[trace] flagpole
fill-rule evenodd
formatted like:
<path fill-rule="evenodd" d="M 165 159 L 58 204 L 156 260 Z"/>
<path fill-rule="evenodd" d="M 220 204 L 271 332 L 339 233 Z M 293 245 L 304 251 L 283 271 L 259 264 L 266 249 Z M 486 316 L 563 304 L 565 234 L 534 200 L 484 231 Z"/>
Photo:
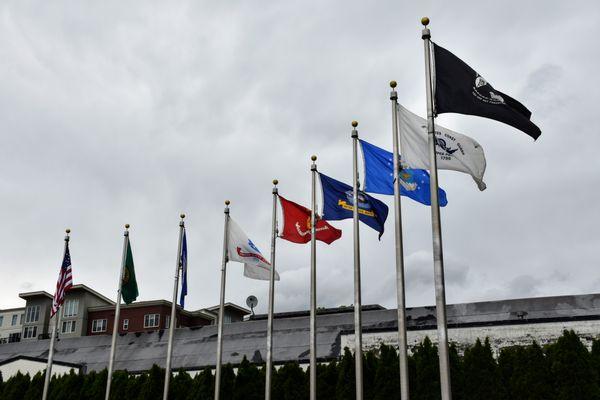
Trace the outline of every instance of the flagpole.
<path fill-rule="evenodd" d="M 177 258 L 174 279 L 173 295 L 170 320 L 167 353 L 165 372 L 165 380 L 163 396 L 163 400 L 167 400 L 168 398 L 169 389 L 171 374 L 171 367 L 173 344 L 174 331 L 176 326 L 176 312 L 178 291 L 179 279 L 179 274 L 182 267 L 181 258 L 183 236 L 185 227 L 184 224 L 185 213 L 180 215 L 181 220 L 179 224 L 179 234 Z"/>
<path fill-rule="evenodd" d="M 46 400 L 48 395 L 49 386 L 51 378 L 52 372 L 53 361 L 54 351 L 55 338 L 57 334 L 59 325 L 60 317 L 60 307 L 57 307 L 54 324 L 52 331 L 49 349 L 49 353 L 48 357 L 43 390 L 42 400 Z M 64 245 L 63 260 L 65 258 L 70 238 L 69 236 L 70 232 L 70 229 L 66 229 L 66 234 L 64 239 L 65 243 Z"/>
<path fill-rule="evenodd" d="M 220 400 L 221 373 L 222 353 L 223 330 L 224 308 L 226 277 L 226 269 L 228 258 L 227 250 L 228 246 L 229 207 L 230 201 L 226 199 L 224 212 L 225 216 L 224 229 L 223 254 L 222 259 L 221 276 L 220 299 L 218 322 L 217 354 L 215 374 L 215 389 L 214 400 Z"/>
<path fill-rule="evenodd" d="M 277 227 L 277 205 L 278 187 L 277 189 L 278 180 L 274 178 L 273 183 L 274 186 L 272 190 L 273 198 L 272 227 L 271 246 L 271 266 L 269 288 L 268 319 L 267 322 L 267 355 L 266 368 L 265 391 L 265 400 L 271 400 L 272 373 L 273 355 L 273 325 L 274 303 L 275 277 L 275 263 L 276 249 Z"/>
<path fill-rule="evenodd" d="M 317 352 L 316 329 L 316 307 L 317 302 L 316 291 L 316 191 L 317 167 L 316 162 L 317 156 L 312 154 L 311 174 L 312 178 L 311 193 L 311 262 L 310 285 L 310 336 L 309 340 L 310 356 L 310 400 L 316 400 L 317 388 Z"/>
<path fill-rule="evenodd" d="M 114 321 L 113 330 L 109 360 L 106 389 L 105 400 L 109 400 L 114 363 L 116 347 L 116 341 L 118 333 L 119 320 L 120 316 L 120 307 L 122 291 L 122 284 L 126 260 L 129 240 L 129 224 L 125 224 L 122 259 L 122 263 L 119 277 Z"/>
<path fill-rule="evenodd" d="M 361 310 L 361 283 L 360 260 L 359 220 L 359 199 L 358 154 L 358 133 L 356 128 L 358 124 L 357 120 L 352 122 L 353 129 L 351 135 L 353 142 L 353 211 L 354 267 L 354 312 L 355 344 L 355 366 L 356 400 L 363 400 L 363 371 L 362 348 L 362 319 Z"/>
<path fill-rule="evenodd" d="M 397 301 L 398 327 L 398 340 L 401 400 L 409 400 L 409 381 L 407 359 L 407 342 L 405 292 L 404 261 L 403 250 L 403 238 L 401 208 L 400 172 L 402 167 L 400 160 L 400 147 L 398 137 L 399 133 L 397 111 L 398 101 L 398 95 L 395 89 L 397 85 L 396 81 L 391 81 L 389 86 L 393 89 L 390 94 L 390 99 L 392 103 L 393 152 L 394 176 L 394 198 L 395 220 L 395 234 L 396 238 L 395 243 L 396 271 Z"/>
<path fill-rule="evenodd" d="M 451 391 L 447 327 L 445 289 L 443 255 L 440 212 L 438 197 L 438 182 L 434 117 L 434 102 L 432 84 L 430 31 L 427 27 L 430 18 L 424 17 L 421 21 L 423 26 L 422 37 L 424 44 L 426 75 L 427 119 L 430 166 L 430 182 L 432 225 L 434 270 L 436 305 L 436 312 L 441 390 L 442 400 L 451 400 L 452 396 Z"/>

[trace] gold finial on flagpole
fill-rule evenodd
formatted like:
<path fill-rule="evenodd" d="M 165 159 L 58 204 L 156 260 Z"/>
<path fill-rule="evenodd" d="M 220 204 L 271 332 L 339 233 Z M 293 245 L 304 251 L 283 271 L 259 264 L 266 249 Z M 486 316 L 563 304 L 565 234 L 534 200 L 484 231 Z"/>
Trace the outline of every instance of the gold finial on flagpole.
<path fill-rule="evenodd" d="M 131 224 L 125 224 L 125 228 L 128 229 L 129 229 L 130 225 Z"/>
<path fill-rule="evenodd" d="M 358 126 L 358 122 L 354 120 L 351 124 L 352 124 L 352 127 L 356 128 Z"/>
<path fill-rule="evenodd" d="M 68 235 L 71 231 L 68 227 L 65 231 Z"/>
<path fill-rule="evenodd" d="M 390 82 L 390 87 L 394 89 L 396 88 L 397 84 L 397 82 L 393 80 L 391 81 Z"/>
<path fill-rule="evenodd" d="M 181 219 L 184 219 L 185 218 L 185 214 L 183 213 L 181 213 L 180 216 Z"/>
<path fill-rule="evenodd" d="M 278 184 L 278 180 L 276 179 L 275 179 L 272 181 L 274 185 L 277 185 Z"/>
<path fill-rule="evenodd" d="M 317 156 L 316 155 L 312 155 L 311 158 L 311 159 L 313 162 L 317 160 Z"/>
<path fill-rule="evenodd" d="M 430 22 L 430 19 L 427 17 L 423 17 L 421 20 L 421 22 L 423 26 L 427 26 Z"/>
<path fill-rule="evenodd" d="M 228 206 L 229 206 L 230 202 L 229 200 L 225 200 L 225 205 Z"/>

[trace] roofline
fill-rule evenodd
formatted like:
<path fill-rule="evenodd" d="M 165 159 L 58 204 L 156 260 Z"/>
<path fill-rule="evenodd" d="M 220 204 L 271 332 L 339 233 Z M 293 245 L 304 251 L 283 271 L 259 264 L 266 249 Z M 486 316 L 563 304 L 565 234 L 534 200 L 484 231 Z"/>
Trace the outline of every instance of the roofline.
<path fill-rule="evenodd" d="M 45 291 L 33 291 L 31 292 L 27 292 L 19 293 L 19 297 L 25 299 L 28 297 L 41 296 L 45 296 L 52 300 L 53 298 L 53 296 L 47 292 Z"/>
<path fill-rule="evenodd" d="M 243 312 L 246 314 L 251 314 L 251 311 L 243 307 L 233 303 L 229 302 L 228 302 L 224 304 L 224 307 L 231 307 Z M 213 311 L 218 311 L 220 305 L 216 305 L 216 306 L 209 307 L 204 310 Z"/>
<path fill-rule="evenodd" d="M 112 300 L 96 291 L 84 284 L 75 284 L 68 290 L 70 291 L 77 290 L 79 289 L 87 291 L 92 294 L 100 298 L 110 304 L 114 306 L 116 303 Z"/>
<path fill-rule="evenodd" d="M 149 307 L 152 306 L 164 306 L 170 308 L 172 307 L 172 302 L 164 299 L 158 300 L 151 300 L 136 302 L 129 304 L 121 304 L 121 309 Z M 203 317 L 207 319 L 216 319 L 216 315 L 207 311 L 203 309 L 192 311 L 183 309 L 178 303 L 177 305 L 177 310 L 181 313 L 190 316 L 199 316 Z M 88 312 L 103 311 L 108 311 L 113 310 L 117 306 L 114 304 L 110 305 L 98 306 L 88 308 Z"/>
<path fill-rule="evenodd" d="M 0 361 L 0 365 L 4 365 L 11 362 L 22 359 L 32 361 L 47 363 L 48 359 L 47 358 L 35 357 L 23 355 L 19 355 Z M 59 365 L 68 366 L 81 370 L 83 366 L 82 364 L 79 364 L 54 360 L 53 359 L 53 364 Z"/>

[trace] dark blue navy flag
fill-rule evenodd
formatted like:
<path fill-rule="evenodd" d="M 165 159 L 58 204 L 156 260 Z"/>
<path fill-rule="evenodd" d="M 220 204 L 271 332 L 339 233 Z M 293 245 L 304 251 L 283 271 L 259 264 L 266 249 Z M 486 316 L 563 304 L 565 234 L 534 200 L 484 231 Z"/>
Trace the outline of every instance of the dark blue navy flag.
<path fill-rule="evenodd" d="M 182 243 L 181 253 L 180 258 L 180 262 L 182 273 L 182 282 L 180 298 L 180 304 L 183 309 L 184 307 L 185 297 L 187 294 L 187 248 L 186 233 L 184 228 Z"/>
<path fill-rule="evenodd" d="M 366 192 L 390 195 L 394 195 L 393 180 L 393 153 L 387 151 L 362 140 L 360 140 L 364 158 L 365 172 L 364 188 Z M 430 185 L 430 178 L 429 174 L 426 170 L 418 169 L 403 169 L 400 173 L 400 181 L 401 195 L 405 196 L 425 205 L 431 206 Z M 443 207 L 447 205 L 447 199 L 445 191 L 438 187 L 438 193 L 439 205 Z"/>
<path fill-rule="evenodd" d="M 336 180 L 319 172 L 323 194 L 323 213 L 322 218 L 325 220 L 339 220 L 353 218 L 353 188 L 346 184 Z M 361 191 L 360 190 L 358 195 L 359 203 L 358 211 L 359 215 L 359 220 L 379 232 L 379 239 L 384 231 L 384 226 L 388 213 L 388 207 L 382 202 L 372 197 Z"/>

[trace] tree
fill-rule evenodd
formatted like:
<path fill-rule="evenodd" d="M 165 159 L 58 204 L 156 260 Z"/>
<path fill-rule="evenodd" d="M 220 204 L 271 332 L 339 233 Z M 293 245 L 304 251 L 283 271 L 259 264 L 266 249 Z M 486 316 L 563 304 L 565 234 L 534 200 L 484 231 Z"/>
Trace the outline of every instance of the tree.
<path fill-rule="evenodd" d="M 235 382 L 235 386 L 233 396 L 233 400 L 260 400 L 264 398 L 264 392 L 265 388 L 264 375 L 262 380 L 261 375 L 257 367 L 249 362 L 245 355 L 242 361 L 238 367 L 237 376 Z"/>
<path fill-rule="evenodd" d="M 395 349 L 382 343 L 379 349 L 379 359 L 376 368 L 374 380 L 374 391 L 373 396 L 374 400 L 395 400 L 400 398 L 399 365 L 398 356 Z"/>
<path fill-rule="evenodd" d="M 110 399 L 113 400 L 126 400 L 131 399 L 131 394 L 128 389 L 129 389 L 129 373 L 125 370 L 119 370 L 114 372 L 112 377 Z"/>
<path fill-rule="evenodd" d="M 354 400 L 356 395 L 355 390 L 356 387 L 355 382 L 355 365 L 354 356 L 346 346 L 344 349 L 344 354 L 338 365 L 338 377 L 336 387 L 336 400 Z"/>
<path fill-rule="evenodd" d="M 190 390 L 192 386 L 193 380 L 187 372 L 182 369 L 180 369 L 171 380 L 169 390 L 169 399 L 185 399 Z"/>
<path fill-rule="evenodd" d="M 235 381 L 235 374 L 232 365 L 229 363 L 222 367 L 221 372 L 221 383 L 220 398 L 223 400 L 233 400 L 233 396 Z"/>
<path fill-rule="evenodd" d="M 547 354 L 554 387 L 555 398 L 558 400 L 571 400 L 580 399 L 593 400 L 600 399 L 600 390 L 598 386 L 598 379 L 592 361 L 591 355 L 587 350 L 573 330 L 569 331 L 565 330 L 557 342 L 547 347 Z"/>
<path fill-rule="evenodd" d="M 551 377 L 548 362 L 540 346 L 535 342 L 530 346 L 525 347 L 519 346 L 515 346 L 502 349 L 498 359 L 498 363 L 502 384 L 506 391 L 507 398 L 512 398 L 528 400 L 540 399 L 549 400 L 554 399 Z"/>
<path fill-rule="evenodd" d="M 464 373 L 463 362 L 462 357 L 459 356 L 457 348 L 455 343 L 451 343 L 449 347 L 449 358 L 450 366 L 451 384 L 452 400 L 464 400 Z"/>
<path fill-rule="evenodd" d="M 30 382 L 30 378 L 29 374 L 23 375 L 19 370 L 17 373 L 7 380 L 3 386 L 4 386 L 2 397 L 3 400 L 22 400 L 25 394 L 28 389 Z"/>
<path fill-rule="evenodd" d="M 85 375 L 83 382 L 83 386 L 81 392 L 81 396 L 82 400 L 104 400 L 105 394 L 106 379 L 107 373 L 105 369 L 100 373 L 95 372 L 97 371 L 92 371 Z"/>
<path fill-rule="evenodd" d="M 414 361 L 415 375 L 412 381 L 414 383 L 410 389 L 413 394 L 411 397 L 416 400 L 430 400 L 439 399 L 441 395 L 439 376 L 439 363 L 437 347 L 433 345 L 429 338 L 426 336 L 422 343 L 415 346 L 412 357 Z"/>
<path fill-rule="evenodd" d="M 191 388 L 187 397 L 188 400 L 212 400 L 214 395 L 214 378 L 210 367 L 206 367 L 199 373 L 195 376 L 192 383 Z"/>
<path fill-rule="evenodd" d="M 465 380 L 464 395 L 465 399 L 470 400 L 488 399 L 489 400 L 504 399 L 504 389 L 501 383 L 499 369 L 494 359 L 489 341 L 487 337 L 483 345 L 478 338 L 474 346 L 466 349 L 464 357 L 464 382 Z"/>
<path fill-rule="evenodd" d="M 146 376 L 146 381 L 141 387 L 140 392 L 138 396 L 138 400 L 162 400 L 164 387 L 164 378 L 165 370 L 154 364 L 145 376 Z"/>
<path fill-rule="evenodd" d="M 24 395 L 23 400 L 38 400 L 42 397 L 45 378 L 45 373 L 39 372 L 34 375 L 29 384 L 28 388 Z"/>
<path fill-rule="evenodd" d="M 378 359 L 373 351 L 367 351 L 363 356 L 363 386 L 364 400 L 374 400 L 375 390 L 374 386 L 375 382 L 375 377 L 378 364 Z"/>
<path fill-rule="evenodd" d="M 295 361 L 290 363 L 287 363 L 277 371 L 273 378 L 273 383 L 272 394 L 274 399 L 281 400 L 303 400 L 309 397 L 309 392 L 307 375 Z"/>
<path fill-rule="evenodd" d="M 317 364 L 317 398 L 322 399 L 335 399 L 336 384 L 338 375 L 337 365 L 336 361 L 332 361 L 327 364 Z"/>

